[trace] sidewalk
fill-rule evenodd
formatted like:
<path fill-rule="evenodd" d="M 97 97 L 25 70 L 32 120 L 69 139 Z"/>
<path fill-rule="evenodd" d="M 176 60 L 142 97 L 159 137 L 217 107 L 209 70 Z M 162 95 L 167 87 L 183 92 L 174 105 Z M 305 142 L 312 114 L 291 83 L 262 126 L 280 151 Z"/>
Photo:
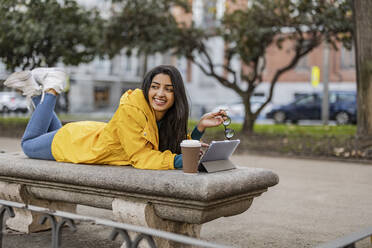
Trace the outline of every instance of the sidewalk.
<path fill-rule="evenodd" d="M 219 219 L 203 225 L 201 236 L 202 239 L 218 243 L 232 245 L 236 247 L 253 247 L 257 248 L 276 247 L 313 247 L 319 244 L 367 227 L 372 225 L 372 165 L 338 162 L 254 156 L 250 155 L 239 155 L 232 158 L 237 165 L 267 168 L 272 170 L 279 175 L 280 181 L 278 185 L 271 188 L 260 197 L 253 201 L 252 206 L 244 213 L 237 216 Z M 118 247 L 119 242 L 108 241 L 110 230 L 106 227 L 94 225 L 87 223 L 80 223 L 76 233 L 72 233 L 68 228 L 64 229 L 62 247 Z M 50 247 L 51 232 L 43 232 L 27 235 L 12 232 L 4 235 L 4 247 L 30 247 Z M 19 140 L 0 138 L 0 149 L 9 152 L 20 150 Z M 109 218 L 110 212 L 82 206 L 78 206 L 78 213 L 85 215 L 92 215 Z M 367 239 L 357 244 L 357 248 L 362 248 L 372 247 Z"/>

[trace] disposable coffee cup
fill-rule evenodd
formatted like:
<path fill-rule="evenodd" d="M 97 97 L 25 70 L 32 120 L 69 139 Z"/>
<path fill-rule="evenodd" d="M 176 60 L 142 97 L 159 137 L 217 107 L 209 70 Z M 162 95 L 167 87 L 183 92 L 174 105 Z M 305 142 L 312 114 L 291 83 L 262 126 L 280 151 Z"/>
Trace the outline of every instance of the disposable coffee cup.
<path fill-rule="evenodd" d="M 201 144 L 200 141 L 196 140 L 183 140 L 180 145 L 181 145 L 182 156 L 183 164 L 183 172 L 186 173 L 197 173 L 198 169 L 198 164 L 200 153 Z"/>

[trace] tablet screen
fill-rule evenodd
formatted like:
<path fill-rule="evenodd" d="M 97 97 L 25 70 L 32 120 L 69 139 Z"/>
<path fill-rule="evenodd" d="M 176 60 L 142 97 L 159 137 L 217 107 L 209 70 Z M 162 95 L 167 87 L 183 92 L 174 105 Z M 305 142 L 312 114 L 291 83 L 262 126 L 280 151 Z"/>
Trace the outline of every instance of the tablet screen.
<path fill-rule="evenodd" d="M 209 161 L 224 160 L 228 160 L 229 158 L 233 153 L 240 142 L 240 140 L 225 140 L 223 141 L 212 141 L 208 149 L 203 156 L 200 161 L 200 163 Z"/>

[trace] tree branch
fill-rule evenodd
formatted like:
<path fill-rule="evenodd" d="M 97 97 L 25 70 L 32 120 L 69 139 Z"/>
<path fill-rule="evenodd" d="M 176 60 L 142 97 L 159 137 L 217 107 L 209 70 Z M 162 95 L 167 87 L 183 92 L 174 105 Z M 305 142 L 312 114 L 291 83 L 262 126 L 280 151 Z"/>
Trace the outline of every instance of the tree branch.
<path fill-rule="evenodd" d="M 234 70 L 227 66 L 223 65 L 215 65 L 212 60 L 205 47 L 201 47 L 199 51 L 199 54 L 204 55 L 207 61 L 205 62 L 207 65 L 208 69 L 201 63 L 196 60 L 194 56 L 190 56 L 190 58 L 203 72 L 205 74 L 208 76 L 211 76 L 218 80 L 224 86 L 234 90 L 240 95 L 244 95 L 242 94 L 244 93 L 237 84 L 237 78 L 236 73 Z M 216 67 L 221 67 L 226 70 L 233 75 L 233 81 L 231 82 L 226 78 L 217 74 L 215 70 Z"/>
<path fill-rule="evenodd" d="M 304 44 L 303 44 L 306 40 L 304 39 L 302 34 L 301 33 L 301 38 L 297 44 L 295 51 L 295 54 L 290 62 L 285 66 L 280 69 L 278 69 L 274 75 L 273 79 L 272 77 L 269 93 L 269 96 L 267 102 L 271 101 L 273 93 L 273 90 L 276 83 L 282 74 L 291 69 L 298 63 L 299 59 L 307 54 L 313 49 L 317 46 L 318 46 L 321 41 L 320 37 L 317 36 L 307 41 L 310 41 L 309 45 L 304 45 L 307 47 L 303 48 Z"/>

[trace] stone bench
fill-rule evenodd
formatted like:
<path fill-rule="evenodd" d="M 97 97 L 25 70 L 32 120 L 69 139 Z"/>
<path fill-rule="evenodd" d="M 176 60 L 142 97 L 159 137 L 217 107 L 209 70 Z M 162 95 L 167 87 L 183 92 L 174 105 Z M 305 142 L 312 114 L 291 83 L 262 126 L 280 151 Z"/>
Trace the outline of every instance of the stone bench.
<path fill-rule="evenodd" d="M 22 153 L 0 154 L 0 199 L 19 202 L 62 211 L 75 212 L 77 204 L 85 205 L 112 210 L 117 221 L 145 226 L 199 238 L 202 224 L 218 218 L 241 214 L 249 208 L 254 198 L 260 195 L 270 187 L 278 183 L 278 175 L 266 169 L 239 167 L 233 170 L 211 173 L 185 174 L 180 170 L 157 171 L 153 170 L 141 170 L 135 169 L 130 166 L 109 166 L 76 164 L 30 159 Z M 31 232 L 41 230 L 37 215 L 24 210 L 17 210 L 16 217 L 7 220 L 8 227 L 23 232 Z M 165 244 L 158 247 L 167 247 Z"/>

